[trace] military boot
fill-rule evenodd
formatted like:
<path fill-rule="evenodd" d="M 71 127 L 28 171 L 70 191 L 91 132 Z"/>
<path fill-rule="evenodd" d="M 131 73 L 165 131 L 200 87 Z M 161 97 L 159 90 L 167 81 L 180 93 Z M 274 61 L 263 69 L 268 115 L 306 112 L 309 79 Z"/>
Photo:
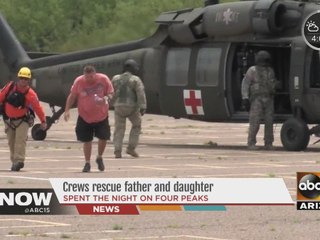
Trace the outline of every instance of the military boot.
<path fill-rule="evenodd" d="M 266 150 L 270 151 L 275 149 L 272 144 L 265 144 L 265 150 Z"/>
<path fill-rule="evenodd" d="M 248 145 L 248 150 L 258 150 L 258 147 L 255 145 Z"/>
<path fill-rule="evenodd" d="M 139 154 L 133 149 L 127 148 L 127 149 L 126 153 L 132 156 L 133 157 L 138 158 L 139 156 Z"/>
<path fill-rule="evenodd" d="M 114 152 L 115 158 L 122 158 L 122 156 L 121 151 L 116 151 Z"/>

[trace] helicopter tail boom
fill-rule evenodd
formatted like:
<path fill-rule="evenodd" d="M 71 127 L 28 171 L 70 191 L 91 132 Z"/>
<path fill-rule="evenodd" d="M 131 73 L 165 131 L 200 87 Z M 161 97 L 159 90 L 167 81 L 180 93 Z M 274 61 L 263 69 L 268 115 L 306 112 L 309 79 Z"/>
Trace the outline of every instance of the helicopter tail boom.
<path fill-rule="evenodd" d="M 21 64 L 26 62 L 30 59 L 28 55 L 19 41 L 9 25 L 3 16 L 0 13 L 0 36 L 1 34 L 0 43 L 0 47 L 4 58 L 4 62 L 7 64 L 10 69 L 17 69 Z"/>

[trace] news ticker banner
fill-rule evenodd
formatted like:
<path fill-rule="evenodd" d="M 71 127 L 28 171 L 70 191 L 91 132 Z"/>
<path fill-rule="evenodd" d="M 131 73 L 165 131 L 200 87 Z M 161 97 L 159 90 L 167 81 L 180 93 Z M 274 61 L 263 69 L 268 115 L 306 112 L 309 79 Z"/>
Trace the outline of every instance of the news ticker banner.
<path fill-rule="evenodd" d="M 50 178 L 52 189 L 0 189 L 0 214 L 63 214 L 70 215 L 74 214 L 87 215 L 136 215 L 143 211 L 225 211 L 227 206 L 264 206 L 268 205 L 275 206 L 292 206 L 294 203 L 282 178 L 277 178 Z"/>

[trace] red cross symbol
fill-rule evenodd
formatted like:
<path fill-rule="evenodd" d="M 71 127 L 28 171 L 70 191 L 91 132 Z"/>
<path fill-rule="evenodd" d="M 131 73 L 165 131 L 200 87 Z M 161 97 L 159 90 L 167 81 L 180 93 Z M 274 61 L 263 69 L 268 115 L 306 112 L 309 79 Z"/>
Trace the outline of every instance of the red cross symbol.
<path fill-rule="evenodd" d="M 202 115 L 204 114 L 202 105 L 201 92 L 200 90 L 184 90 L 184 103 L 186 110 L 187 114 L 198 115 Z"/>

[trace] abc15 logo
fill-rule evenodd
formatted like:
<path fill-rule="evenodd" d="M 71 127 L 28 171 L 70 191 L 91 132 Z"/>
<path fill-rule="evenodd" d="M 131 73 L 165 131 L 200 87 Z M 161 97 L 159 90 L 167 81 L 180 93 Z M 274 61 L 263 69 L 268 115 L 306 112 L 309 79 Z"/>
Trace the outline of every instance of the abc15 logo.
<path fill-rule="evenodd" d="M 308 200 L 313 201 L 320 201 L 320 172 L 297 172 L 297 201 L 304 201 Z"/>

